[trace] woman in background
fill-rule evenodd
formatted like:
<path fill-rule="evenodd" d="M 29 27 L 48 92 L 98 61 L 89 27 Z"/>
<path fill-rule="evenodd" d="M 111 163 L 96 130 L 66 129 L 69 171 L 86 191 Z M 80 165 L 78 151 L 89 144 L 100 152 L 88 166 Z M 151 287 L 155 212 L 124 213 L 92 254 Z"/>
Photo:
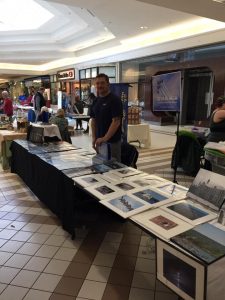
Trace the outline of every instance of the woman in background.
<path fill-rule="evenodd" d="M 69 134 L 68 127 L 68 121 L 65 117 L 65 114 L 64 109 L 58 109 L 58 110 L 55 116 L 53 116 L 49 119 L 49 123 L 54 124 L 56 124 L 58 127 L 63 141 L 66 141 L 72 144 L 72 142 Z"/>

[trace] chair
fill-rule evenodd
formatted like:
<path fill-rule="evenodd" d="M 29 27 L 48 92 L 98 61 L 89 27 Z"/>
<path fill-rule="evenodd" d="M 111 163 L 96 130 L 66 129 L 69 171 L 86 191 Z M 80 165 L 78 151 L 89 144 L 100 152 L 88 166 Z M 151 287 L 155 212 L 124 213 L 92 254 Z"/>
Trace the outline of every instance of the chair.
<path fill-rule="evenodd" d="M 186 174 L 191 176 L 195 176 L 198 172 L 203 163 L 202 162 L 204 158 L 204 153 L 202 145 L 199 142 L 194 134 L 190 132 L 184 131 L 180 131 L 178 134 L 177 142 L 173 151 L 171 163 L 171 167 L 175 170 L 179 167 L 181 167 Z"/>
<path fill-rule="evenodd" d="M 128 143 L 123 143 L 121 146 L 121 161 L 123 164 L 134 168 L 137 169 L 137 165 L 136 165 L 138 158 L 139 154 L 135 146 L 131 145 Z"/>

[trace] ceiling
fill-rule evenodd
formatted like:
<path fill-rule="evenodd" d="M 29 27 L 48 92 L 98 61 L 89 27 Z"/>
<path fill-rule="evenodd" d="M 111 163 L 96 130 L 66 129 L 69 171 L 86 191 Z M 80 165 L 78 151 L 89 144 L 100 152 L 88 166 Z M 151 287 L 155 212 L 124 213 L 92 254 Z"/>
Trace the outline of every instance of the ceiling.
<path fill-rule="evenodd" d="M 0 79 L 9 76 L 43 74 L 54 72 L 59 68 L 74 65 L 82 68 L 85 64 L 110 63 L 131 58 L 150 55 L 200 45 L 225 41 L 225 5 L 208 0 L 191 0 L 187 1 L 181 0 L 116 0 L 112 1 L 102 0 L 0 0 Z M 7 9 L 8 5 L 12 8 Z M 202 17 L 212 18 L 207 19 Z"/>

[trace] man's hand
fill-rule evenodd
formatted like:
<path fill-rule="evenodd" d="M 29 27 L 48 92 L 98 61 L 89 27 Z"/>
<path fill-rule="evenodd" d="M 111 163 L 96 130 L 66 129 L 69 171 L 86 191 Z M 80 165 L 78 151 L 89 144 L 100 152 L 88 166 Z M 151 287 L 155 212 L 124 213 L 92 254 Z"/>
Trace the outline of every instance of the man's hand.
<path fill-rule="evenodd" d="M 97 153 L 96 144 L 96 139 L 94 137 L 92 140 L 92 147 Z"/>
<path fill-rule="evenodd" d="M 106 142 L 106 140 L 103 136 L 102 138 L 98 138 L 95 142 L 95 145 L 98 150 L 99 145 L 100 147 L 101 145 L 101 144 Z"/>

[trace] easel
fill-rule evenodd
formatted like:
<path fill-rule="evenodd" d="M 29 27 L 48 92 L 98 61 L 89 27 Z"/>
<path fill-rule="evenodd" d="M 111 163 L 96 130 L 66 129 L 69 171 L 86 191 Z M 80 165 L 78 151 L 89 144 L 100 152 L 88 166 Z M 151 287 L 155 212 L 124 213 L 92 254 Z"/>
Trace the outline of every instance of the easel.
<path fill-rule="evenodd" d="M 176 138 L 175 149 L 175 164 L 176 164 L 176 160 L 177 160 L 178 149 L 177 145 L 179 133 L 180 121 L 180 111 L 178 111 L 176 112 L 177 124 Z M 178 184 L 177 179 L 176 181 L 177 169 L 177 165 L 176 165 L 175 166 L 174 171 L 174 175 L 173 182 L 177 184 Z"/>

